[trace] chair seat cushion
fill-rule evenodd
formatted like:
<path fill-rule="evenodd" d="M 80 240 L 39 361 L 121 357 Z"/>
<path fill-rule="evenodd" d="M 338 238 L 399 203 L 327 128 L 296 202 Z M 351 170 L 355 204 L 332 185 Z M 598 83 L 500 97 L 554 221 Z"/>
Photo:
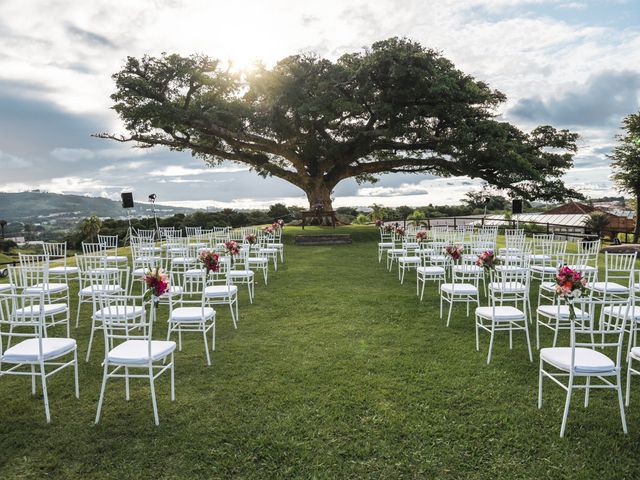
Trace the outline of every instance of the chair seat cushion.
<path fill-rule="evenodd" d="M 595 282 L 587 286 L 596 292 L 619 293 L 625 293 L 630 291 L 626 286 L 613 282 Z"/>
<path fill-rule="evenodd" d="M 477 265 L 467 264 L 463 264 L 461 265 L 453 265 L 452 269 L 456 272 L 466 273 L 473 274 L 478 274 L 482 272 L 483 268 Z"/>
<path fill-rule="evenodd" d="M 234 285 L 214 285 L 205 287 L 204 292 L 204 296 L 208 298 L 222 298 L 237 294 L 238 287 Z"/>
<path fill-rule="evenodd" d="M 42 309 L 45 316 L 57 314 L 66 312 L 68 308 L 66 304 L 57 303 L 55 304 L 46 304 L 42 305 Z M 18 317 L 32 317 L 40 315 L 40 307 L 37 305 L 33 305 L 23 308 L 18 308 L 15 312 Z"/>
<path fill-rule="evenodd" d="M 576 372 L 583 373 L 606 373 L 615 370 L 615 364 L 609 357 L 598 351 L 589 348 L 575 347 L 575 359 L 574 368 Z M 567 372 L 571 370 L 571 361 L 572 351 L 571 347 L 552 347 L 541 349 L 540 354 L 541 359 L 559 369 Z"/>
<path fill-rule="evenodd" d="M 68 266 L 57 266 L 53 267 L 50 267 L 48 271 L 49 271 L 49 274 L 57 275 L 60 274 L 74 274 L 79 272 L 79 268 L 78 267 Z"/>
<path fill-rule="evenodd" d="M 478 307 L 475 311 L 476 315 L 483 318 L 497 320 L 497 321 L 504 320 L 509 320 L 524 319 L 525 315 L 522 311 L 512 306 L 498 306 L 494 307 L 488 306 L 486 307 Z"/>
<path fill-rule="evenodd" d="M 254 275 L 254 272 L 250 270 L 231 270 L 228 272 L 228 276 L 232 278 L 246 277 L 250 277 Z"/>
<path fill-rule="evenodd" d="M 215 314 L 215 310 L 210 307 L 181 307 L 174 309 L 171 313 L 170 320 L 176 322 L 193 322 L 207 320 L 213 318 Z"/>
<path fill-rule="evenodd" d="M 604 314 L 612 317 L 621 319 L 628 315 L 628 318 L 636 321 L 640 321 L 640 306 L 630 306 L 628 310 L 626 305 L 616 305 L 612 306 L 607 306 L 603 308 Z"/>
<path fill-rule="evenodd" d="M 193 269 L 189 269 L 184 272 L 184 276 L 189 277 L 199 277 L 204 275 L 206 271 L 204 268 L 191 268 Z"/>
<path fill-rule="evenodd" d="M 96 284 L 85 287 L 79 291 L 79 295 L 93 295 L 99 293 L 119 293 L 124 289 L 119 285 L 112 285 Z"/>
<path fill-rule="evenodd" d="M 381 248 L 392 248 L 395 246 L 394 242 L 379 242 L 378 245 Z"/>
<path fill-rule="evenodd" d="M 555 292 L 555 290 L 557 283 L 553 281 L 548 281 L 546 282 L 541 282 L 540 285 L 540 289 L 549 292 Z"/>
<path fill-rule="evenodd" d="M 550 255 L 542 254 L 533 254 L 528 258 L 530 258 L 532 262 L 537 261 L 546 261 L 551 259 Z"/>
<path fill-rule="evenodd" d="M 268 264 L 269 259 L 265 257 L 250 257 L 248 260 L 249 264 L 256 265 Z"/>
<path fill-rule="evenodd" d="M 10 284 L 0 284 L 0 292 L 7 291 L 11 290 L 13 286 Z"/>
<path fill-rule="evenodd" d="M 597 272 L 598 268 L 594 266 L 588 265 L 569 265 L 567 266 L 573 270 L 577 270 L 583 273 L 590 273 Z"/>
<path fill-rule="evenodd" d="M 552 266 L 536 265 L 532 265 L 531 268 L 532 271 L 538 273 L 543 273 L 556 274 L 558 270 L 554 267 Z"/>
<path fill-rule="evenodd" d="M 554 318 L 558 315 L 560 319 L 569 319 L 569 309 L 568 305 L 542 305 L 537 307 L 537 312 L 542 315 L 550 318 Z M 577 320 L 590 320 L 590 315 L 586 312 L 580 309 L 581 308 L 574 307 L 574 312 L 575 310 Z"/>
<path fill-rule="evenodd" d="M 397 259 L 401 263 L 417 264 L 421 263 L 422 259 L 420 257 L 416 256 L 402 256 Z"/>
<path fill-rule="evenodd" d="M 109 351 L 107 358 L 110 363 L 135 365 L 148 363 L 149 360 L 154 361 L 160 360 L 172 353 L 175 349 L 176 343 L 172 341 L 159 341 L 155 340 L 151 341 L 151 360 L 149 357 L 149 342 L 146 340 L 127 340 Z"/>
<path fill-rule="evenodd" d="M 406 250 L 407 249 L 399 248 L 392 248 L 387 251 L 388 254 L 397 256 L 404 255 L 407 253 Z"/>
<path fill-rule="evenodd" d="M 109 255 L 107 256 L 106 257 L 106 261 L 109 262 L 125 262 L 127 261 L 127 257 L 126 256 L 114 255 Z"/>
<path fill-rule="evenodd" d="M 441 276 L 445 274 L 445 270 L 443 267 L 437 266 L 421 266 L 416 269 L 418 273 L 426 275 L 441 275 Z"/>
<path fill-rule="evenodd" d="M 257 251 L 261 254 L 274 254 L 278 253 L 278 249 L 274 247 L 264 247 L 262 248 L 261 248 Z"/>
<path fill-rule="evenodd" d="M 636 346 L 631 349 L 630 354 L 633 357 L 637 360 L 640 360 L 640 346 Z"/>
<path fill-rule="evenodd" d="M 526 291 L 526 286 L 519 282 L 491 282 L 487 285 L 489 289 L 496 292 L 511 293 L 518 293 Z"/>
<path fill-rule="evenodd" d="M 417 242 L 403 242 L 402 245 L 403 248 L 408 249 L 415 249 L 419 248 L 420 244 Z"/>
<path fill-rule="evenodd" d="M 116 306 L 112 306 L 97 310 L 93 315 L 93 319 L 102 319 L 106 317 L 111 318 L 122 318 L 131 319 L 140 316 L 144 313 L 144 308 L 136 306 L 127 306 L 120 305 Z"/>
<path fill-rule="evenodd" d="M 452 283 L 445 283 L 441 285 L 441 291 L 448 293 L 462 294 L 467 295 L 474 295 L 478 294 L 478 290 L 476 286 L 472 284 L 460 283 L 450 284 Z"/>
<path fill-rule="evenodd" d="M 63 283 L 49 283 L 45 284 L 39 283 L 29 287 L 24 290 L 24 293 L 30 294 L 43 292 L 48 293 L 58 293 L 66 291 L 68 288 L 67 284 Z"/>
<path fill-rule="evenodd" d="M 140 277 L 144 276 L 148 269 L 146 268 L 137 268 L 132 271 L 132 276 L 136 277 Z"/>
<path fill-rule="evenodd" d="M 40 361 L 39 350 L 39 338 L 30 338 L 15 345 L 6 350 L 0 358 L 4 361 L 12 363 L 29 362 Z M 46 360 L 52 359 L 76 350 L 76 340 L 69 338 L 55 338 L 50 337 L 46 338 L 42 338 L 42 358 Z"/>
<path fill-rule="evenodd" d="M 198 259 L 194 257 L 195 258 L 187 257 L 176 257 L 171 259 L 171 264 L 174 265 L 187 265 L 196 264 L 198 261 Z"/>

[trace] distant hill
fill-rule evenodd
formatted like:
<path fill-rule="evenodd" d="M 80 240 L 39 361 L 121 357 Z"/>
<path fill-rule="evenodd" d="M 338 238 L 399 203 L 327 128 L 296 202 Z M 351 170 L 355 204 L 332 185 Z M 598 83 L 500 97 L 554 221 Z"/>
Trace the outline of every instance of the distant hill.
<path fill-rule="evenodd" d="M 59 194 L 34 191 L 30 192 L 10 193 L 0 192 L 0 219 L 4 219 L 9 222 L 18 221 L 35 223 L 41 221 L 58 218 L 83 218 L 94 214 L 100 217 L 120 218 L 126 216 L 127 212 L 123 209 L 120 202 L 104 198 Z M 159 217 L 171 216 L 176 213 L 191 213 L 194 209 L 165 206 L 157 204 L 155 207 Z M 137 203 L 132 212 L 133 216 L 152 216 L 152 207 L 148 204 Z"/>

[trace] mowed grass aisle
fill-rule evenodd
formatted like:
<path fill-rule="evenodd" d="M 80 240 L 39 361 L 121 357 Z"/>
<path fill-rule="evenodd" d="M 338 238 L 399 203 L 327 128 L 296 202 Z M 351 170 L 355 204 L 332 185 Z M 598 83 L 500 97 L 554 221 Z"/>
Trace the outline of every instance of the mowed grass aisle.
<path fill-rule="evenodd" d="M 614 392 L 593 391 L 589 409 L 583 410 L 581 393 L 574 395 L 566 439 L 558 438 L 565 392 L 547 381 L 544 410 L 537 410 L 537 352 L 530 365 L 522 336 L 514 336 L 514 350 L 509 351 L 506 333 L 497 338 L 492 364 L 485 365 L 488 335 L 481 337 L 481 353 L 475 351 L 473 321 L 458 308 L 448 329 L 438 317 L 437 287 L 431 285 L 422 304 L 415 297 L 415 277 L 409 274 L 404 286 L 376 260 L 377 232 L 371 227 L 343 227 L 339 233 L 353 233 L 353 245 L 326 247 L 295 247 L 291 238 L 301 230 L 287 227 L 286 263 L 270 277 L 269 286 L 257 285 L 256 304 L 249 306 L 243 290 L 239 328 L 234 332 L 227 310 L 219 308 L 217 348 L 207 369 L 201 339 L 185 337 L 183 351 L 176 354 L 176 402 L 170 402 L 168 376 L 157 383 L 161 426 L 153 425 L 148 383 L 141 380 L 132 383 L 132 400 L 124 401 L 124 382 L 109 382 L 101 424 L 93 426 L 102 372 L 100 363 L 103 352 L 101 337 L 90 363 L 80 362 L 81 400 L 74 399 L 71 370 L 49 379 L 53 424 L 45 425 L 41 395 L 31 398 L 28 378 L 0 378 L 0 478 L 15 478 L 477 478 L 640 478 L 640 381 L 634 387 L 628 417 L 630 435 L 623 436 Z M 81 358 L 86 351 L 90 325 L 86 311 L 80 328 L 72 332 L 79 342 Z M 161 308 L 155 336 L 166 335 L 166 312 Z M 550 335 L 543 336 L 543 344 L 550 344 Z"/>

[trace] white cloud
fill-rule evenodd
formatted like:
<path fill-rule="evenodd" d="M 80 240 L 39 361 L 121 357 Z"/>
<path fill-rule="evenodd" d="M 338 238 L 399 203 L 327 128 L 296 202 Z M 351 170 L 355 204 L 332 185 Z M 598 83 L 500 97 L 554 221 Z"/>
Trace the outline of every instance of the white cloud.
<path fill-rule="evenodd" d="M 0 167 L 5 168 L 26 168 L 31 166 L 32 162 L 23 158 L 4 152 L 0 150 Z"/>
<path fill-rule="evenodd" d="M 70 148 L 56 148 L 51 151 L 51 156 L 58 160 L 65 162 L 74 162 L 91 159 L 95 158 L 96 154 L 94 151 L 88 149 Z"/>
<path fill-rule="evenodd" d="M 223 166 L 207 168 L 190 168 L 180 165 L 170 165 L 159 170 L 153 171 L 149 174 L 152 176 L 168 177 L 189 176 L 206 174 L 217 173 L 234 173 L 248 171 L 250 167 L 244 167 L 240 166 L 236 167 L 230 166 Z"/>

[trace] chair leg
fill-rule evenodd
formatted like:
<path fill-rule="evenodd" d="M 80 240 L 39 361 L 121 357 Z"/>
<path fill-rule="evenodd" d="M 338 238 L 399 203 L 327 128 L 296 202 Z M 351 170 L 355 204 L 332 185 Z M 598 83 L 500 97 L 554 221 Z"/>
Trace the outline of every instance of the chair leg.
<path fill-rule="evenodd" d="M 487 359 L 487 364 L 489 364 L 491 360 L 493 344 L 494 342 L 495 326 L 495 322 L 492 318 L 491 323 L 492 321 L 491 328 L 490 337 L 490 341 Z"/>
<path fill-rule="evenodd" d="M 480 319 L 476 314 L 475 323 L 475 334 L 476 346 L 476 350 L 479 351 L 479 325 Z"/>
<path fill-rule="evenodd" d="M 540 358 L 539 365 L 539 378 L 538 399 L 538 408 L 541 409 L 543 404 L 542 391 L 543 393 L 543 362 L 542 358 Z"/>
<path fill-rule="evenodd" d="M 587 408 L 589 403 L 590 384 L 591 378 L 589 375 L 586 379 L 585 392 L 584 407 Z"/>
<path fill-rule="evenodd" d="M 573 386 L 573 374 L 570 373 L 568 386 L 564 412 L 563 417 L 560 434 L 560 438 L 564 437 L 568 416 L 571 398 Z"/>
<path fill-rule="evenodd" d="M 44 362 L 40 362 L 40 372 L 42 387 L 43 395 L 45 410 L 46 422 L 49 423 L 51 422 L 48 395 L 46 381 L 46 373 L 45 369 Z"/>
<path fill-rule="evenodd" d="M 129 375 L 129 371 L 128 367 L 125 367 L 125 397 L 126 401 L 130 401 L 130 386 Z"/>
<path fill-rule="evenodd" d="M 210 356 L 209 352 L 206 329 L 204 327 L 204 323 L 203 326 L 203 332 L 202 330 L 203 335 L 205 350 L 206 357 L 207 361 L 207 365 L 210 366 L 211 364 Z"/>
<path fill-rule="evenodd" d="M 153 410 L 155 425 L 158 426 L 159 424 L 159 419 L 158 415 L 156 398 L 155 393 L 155 383 L 153 373 L 153 369 L 151 365 L 149 365 L 149 371 L 150 389 L 152 402 Z"/>
<path fill-rule="evenodd" d="M 175 401 L 175 374 L 174 365 L 175 367 L 174 359 L 174 355 L 172 352 L 171 357 L 170 379 L 170 389 L 171 387 L 170 397 L 171 401 Z"/>
<path fill-rule="evenodd" d="M 75 351 L 74 349 L 74 373 L 75 391 L 75 395 L 78 399 L 80 395 L 79 390 L 79 383 L 78 368 L 78 364 L 77 347 Z"/>
<path fill-rule="evenodd" d="M 531 364 L 532 362 L 532 352 L 530 339 L 527 321 L 527 319 L 526 318 L 523 322 L 524 326 L 525 334 L 528 350 L 529 358 Z"/>
<path fill-rule="evenodd" d="M 234 312 L 234 305 L 233 307 L 234 302 L 230 300 L 229 302 L 229 306 L 232 319 L 232 324 L 233 322 L 234 329 L 237 329 L 237 325 L 236 321 L 237 309 L 235 313 Z M 235 301 L 237 307 L 237 300 L 236 302 Z"/>
<path fill-rule="evenodd" d="M 88 348 L 85 361 L 89 362 L 92 347 L 92 343 L 94 335 L 96 322 L 92 315 L 92 323 L 89 341 Z"/>
<path fill-rule="evenodd" d="M 453 299 L 453 297 L 449 303 L 449 307 L 447 321 L 446 326 L 449 327 L 450 323 L 451 315 L 452 313 Z"/>
<path fill-rule="evenodd" d="M 215 341 L 216 327 L 215 318 L 212 325 L 212 351 L 215 351 Z"/>
<path fill-rule="evenodd" d="M 78 328 L 79 324 L 79 320 L 81 307 L 82 301 L 80 297 L 79 296 L 77 307 L 77 312 L 76 319 L 75 328 Z"/>
<path fill-rule="evenodd" d="M 540 324 L 539 325 L 540 320 L 538 312 L 536 315 L 536 349 L 539 350 L 540 348 L 540 328 L 539 330 Z"/>
<path fill-rule="evenodd" d="M 36 394 L 36 380 L 35 365 L 33 364 L 31 364 L 31 369 L 32 391 L 32 395 L 35 396 Z"/>
<path fill-rule="evenodd" d="M 631 378 L 632 374 L 631 369 L 632 365 L 632 360 L 629 356 L 628 359 L 627 373 L 626 392 L 626 397 L 625 404 L 628 408 L 630 401 L 630 394 Z"/>
<path fill-rule="evenodd" d="M 623 402 L 622 390 L 621 385 L 621 380 L 620 371 L 617 374 L 617 390 L 620 412 L 622 425 L 623 427 L 623 431 L 626 435 L 628 433 L 626 420 Z"/>
<path fill-rule="evenodd" d="M 103 379 L 100 393 L 98 406 L 94 424 L 98 424 L 100 418 L 101 410 L 103 402 L 106 385 L 108 374 L 108 364 L 105 362 L 103 374 Z"/>

